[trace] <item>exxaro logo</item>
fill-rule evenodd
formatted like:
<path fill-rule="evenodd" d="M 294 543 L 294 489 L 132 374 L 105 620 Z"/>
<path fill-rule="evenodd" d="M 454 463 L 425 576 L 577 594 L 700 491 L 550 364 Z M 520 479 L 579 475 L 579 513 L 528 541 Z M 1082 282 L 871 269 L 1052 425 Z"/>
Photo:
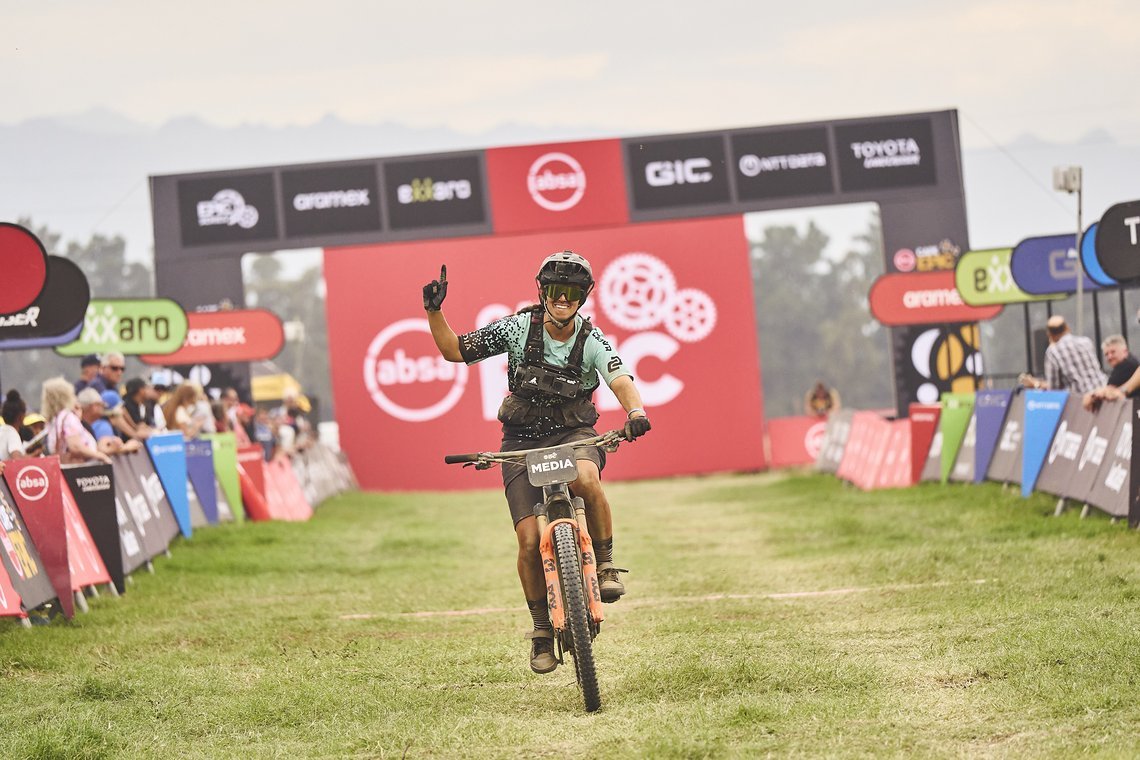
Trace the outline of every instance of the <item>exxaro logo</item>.
<path fill-rule="evenodd" d="M 256 225 L 259 219 L 259 214 L 257 208 L 247 204 L 240 193 L 232 189 L 224 189 L 217 192 L 211 200 L 201 201 L 197 205 L 197 218 L 199 227 L 218 226 L 222 225 L 231 226 L 237 225 L 244 229 L 251 229 Z"/>
<path fill-rule="evenodd" d="M 48 492 L 49 481 L 45 471 L 36 466 L 28 466 L 19 472 L 16 479 L 17 492 L 25 499 L 29 501 L 37 501 L 43 498 Z"/>
<path fill-rule="evenodd" d="M 527 179 L 527 188 L 533 200 L 540 206 L 550 211 L 561 212 L 574 207 L 582 198 L 586 189 L 586 175 L 578 161 L 568 154 L 559 152 L 551 152 L 541 156 L 533 162 L 529 169 Z"/>
<path fill-rule="evenodd" d="M 653 161 L 646 164 L 645 171 L 646 180 L 649 185 L 655 187 L 662 187 L 685 184 L 698 184 L 710 182 L 713 178 L 713 174 L 708 170 L 712 166 L 710 159 L 703 157 L 690 158 L 670 161 Z"/>
<path fill-rule="evenodd" d="M 466 200 L 472 197 L 472 185 L 468 179 L 435 181 L 430 177 L 412 179 L 410 183 L 399 185 L 397 189 L 397 199 L 400 204 L 408 204 L 424 202 L 441 202 L 453 200 Z"/>

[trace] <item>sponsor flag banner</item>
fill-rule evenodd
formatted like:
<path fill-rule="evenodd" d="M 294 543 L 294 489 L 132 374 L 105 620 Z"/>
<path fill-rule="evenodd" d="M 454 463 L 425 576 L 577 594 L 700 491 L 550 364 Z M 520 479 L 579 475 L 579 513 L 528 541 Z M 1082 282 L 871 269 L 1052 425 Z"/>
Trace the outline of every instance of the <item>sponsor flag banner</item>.
<path fill-rule="evenodd" d="M 211 311 L 187 313 L 188 328 L 184 344 L 172 353 L 162 355 L 148 354 L 139 357 L 147 364 L 168 366 L 253 361 L 269 359 L 277 355 L 284 344 L 284 332 L 280 317 L 265 309 Z"/>
<path fill-rule="evenodd" d="M 248 519 L 257 521 L 274 519 L 268 500 L 265 470 L 264 449 L 258 444 L 237 449 L 237 462 L 242 498 Z"/>
<path fill-rule="evenodd" d="M 975 395 L 975 440 L 973 482 L 980 483 L 985 479 L 1000 436 L 1013 393 L 1011 390 L 986 389 L 978 391 Z"/>
<path fill-rule="evenodd" d="M 171 433 L 161 435 L 152 436 L 146 440 L 146 448 L 149 453 L 162 488 L 170 504 L 182 535 L 187 538 L 192 537 L 192 520 L 188 493 L 187 463 L 185 442 L 181 433 Z"/>
<path fill-rule="evenodd" d="M 924 464 L 920 477 L 921 482 L 937 482 L 941 480 L 941 466 L 943 443 L 943 434 L 940 426 L 932 438 L 930 444 L 927 457 Z"/>
<path fill-rule="evenodd" d="M 974 482 L 976 454 L 976 414 L 971 416 L 957 454 L 949 474 L 949 480 L 956 482 Z"/>
<path fill-rule="evenodd" d="M 1038 478 L 1048 453 L 1069 395 L 1067 391 L 1044 391 L 1028 390 L 1024 393 L 1025 399 L 1024 435 L 1022 446 L 1022 469 L 1021 492 L 1023 497 L 1028 497 L 1036 487 Z"/>
<path fill-rule="evenodd" d="M 942 408 L 939 424 L 942 437 L 940 455 L 940 479 L 942 483 L 947 483 L 973 414 L 974 394 L 956 393 L 944 393 L 941 400 Z"/>
<path fill-rule="evenodd" d="M 1022 474 L 1022 447 L 1024 436 L 1025 396 L 1023 390 L 1017 389 L 1013 391 L 997 443 L 986 472 L 986 479 L 1006 483 L 1020 483 Z"/>
<path fill-rule="evenodd" d="M 1122 399 L 1111 404 L 1117 407 L 1116 427 L 1109 432 L 1107 448 L 1102 462 L 1086 500 L 1088 504 L 1094 506 L 1115 517 L 1130 518 L 1130 484 L 1136 482 L 1135 478 L 1130 478 L 1132 463 L 1137 460 L 1133 455 L 1133 443 L 1132 436 L 1134 413 L 1132 400 Z M 1102 412 L 1105 408 L 1106 404 L 1102 404 Z"/>
<path fill-rule="evenodd" d="M 78 591 L 87 586 L 112 582 L 110 575 L 100 556 L 89 529 L 84 521 L 66 480 L 61 478 L 60 488 L 67 533 L 68 557 L 73 590 Z"/>
<path fill-rule="evenodd" d="M 7 315 L 22 311 L 33 304 L 45 286 L 47 274 L 47 253 L 42 243 L 34 233 L 20 225 L 7 222 L 0 222 L 0 272 L 4 272 L 4 286 L 0 291 L 0 315 Z"/>
<path fill-rule="evenodd" d="M 215 480 L 212 441 L 197 439 L 185 442 L 186 465 L 188 477 L 199 504 L 205 520 L 209 524 L 217 524 L 219 520 L 217 497 L 217 488 Z"/>
<path fill-rule="evenodd" d="M 281 520 L 304 521 L 311 518 L 313 511 L 305 496 L 288 457 L 276 457 L 264 465 L 267 496 L 272 513 Z"/>
<path fill-rule="evenodd" d="M 769 467 L 776 468 L 807 465 L 817 461 L 824 440 L 828 422 L 826 418 L 803 416 L 768 419 L 767 424 L 768 437 L 770 444 L 770 456 Z"/>
<path fill-rule="evenodd" d="M 911 469 L 910 456 L 911 424 L 909 419 L 902 419 L 889 422 L 890 432 L 884 453 L 884 457 L 876 481 L 876 488 L 899 488 L 911 485 Z"/>
<path fill-rule="evenodd" d="M 68 490 L 84 522 L 110 580 L 120 593 L 125 593 L 125 576 L 129 571 L 124 564 L 124 551 L 116 506 L 112 464 L 90 464 L 79 466 L 62 468 L 62 474 Z M 136 554 L 140 554 L 139 547 L 135 546 Z"/>
<path fill-rule="evenodd" d="M 1110 277 L 1119 282 L 1127 282 L 1140 279 L 1140 199 L 1113 205 L 1102 214 L 1095 236 L 1094 249 L 1102 270 Z"/>
<path fill-rule="evenodd" d="M 3 474 L 11 494 L 38 551 L 64 615 L 69 619 L 74 616 L 74 600 L 67 542 L 68 530 L 63 505 L 59 460 L 53 456 L 21 460 L 9 460 Z"/>
<path fill-rule="evenodd" d="M 1081 412 L 1092 419 L 1076 462 L 1075 471 L 1066 484 L 1062 495 L 1073 500 L 1091 503 L 1091 495 L 1097 483 L 1097 478 L 1108 456 L 1110 447 L 1115 445 L 1114 436 L 1120 425 L 1122 410 L 1128 405 L 1123 399 L 1110 402 L 1103 402 L 1093 413 Z M 1126 500 L 1120 500 L 1119 505 L 1124 508 L 1116 510 L 1118 515 L 1123 516 L 1126 511 Z"/>
<path fill-rule="evenodd" d="M 495 233 L 625 224 L 628 220 L 628 201 L 619 139 L 489 149 L 484 153 Z M 568 247 L 564 245 L 551 248 L 551 252 Z"/>
<path fill-rule="evenodd" d="M 181 306 L 170 298 L 150 299 L 92 299 L 87 306 L 80 335 L 77 340 L 55 347 L 56 352 L 64 356 L 80 356 L 93 353 L 100 354 L 111 351 L 117 351 L 125 355 L 154 354 L 168 354 L 180 348 L 186 339 L 188 326 L 187 315 Z"/>
<path fill-rule="evenodd" d="M 0 616 L 13 616 L 18 617 L 25 616 L 22 604 L 22 600 L 15 588 L 9 577 L 6 568 L 4 572 L 0 572 Z"/>
<path fill-rule="evenodd" d="M 494 238 L 464 238 L 325 250 L 325 265 L 332 382 L 337 404 L 341 443 L 364 489 L 460 489 L 492 484 L 467 470 L 443 464 L 444 453 L 485 450 L 502 440 L 497 413 L 507 389 L 505 354 L 470 366 L 440 358 L 418 298 L 386 298 L 360 283 L 375 283 L 386 293 L 416 293 L 446 265 L 449 290 L 445 309 L 449 322 L 461 335 L 536 302 L 534 276 L 548 252 L 566 249 L 588 251 L 597 284 L 583 308 L 635 378 L 644 403 L 662 429 L 684 429 L 695 418 L 718 418 L 734 445 L 720 451 L 649 434 L 607 461 L 607 479 L 641 478 L 725 470 L 753 470 L 765 467 L 759 349 L 736 328 L 755 323 L 748 249 L 739 217 L 723 217 L 512 237 L 509 246 Z M 619 428 L 625 416 L 609 388 L 602 387 L 593 395 L 601 416 L 596 429 Z M 722 400 L 734 398 L 733 415 L 723 416 Z"/>
<path fill-rule="evenodd" d="M 998 315 L 1002 309 L 1002 305 L 970 306 L 964 302 L 955 285 L 955 274 L 951 271 L 933 271 L 917 273 L 888 273 L 876 279 L 869 292 L 870 308 L 873 316 L 882 324 L 888 326 L 900 326 L 924 324 L 938 324 L 989 319 Z"/>
<path fill-rule="evenodd" d="M 142 483 L 131 466 L 130 458 L 146 454 L 140 451 L 125 455 L 119 455 L 112 458 L 114 477 L 116 508 L 125 570 L 128 574 L 167 549 L 168 539 L 164 538 L 160 520 L 153 512 Z"/>
<path fill-rule="evenodd" d="M 163 552 L 167 551 L 169 544 L 181 531 L 180 525 L 166 491 L 150 457 L 146 451 L 140 450 L 125 456 L 126 461 L 149 508 L 151 519 L 155 523 L 157 538 L 161 543 Z M 122 454 L 115 459 L 124 458 Z"/>
<path fill-rule="evenodd" d="M 1076 475 L 1079 458 L 1094 417 L 1083 409 L 1081 397 L 1076 394 L 1070 394 L 1067 400 L 1036 485 L 1036 490 L 1063 497 L 1070 491 L 1071 482 Z M 1082 493 L 1079 498 L 1083 498 L 1086 494 Z"/>
<path fill-rule="evenodd" d="M 963 302 L 971 306 L 983 306 L 1032 302 L 1063 297 L 1058 295 L 1033 295 L 1022 290 L 1014 280 L 1011 267 L 1013 248 L 1000 248 L 964 252 L 958 260 L 955 270 L 955 285 Z"/>
<path fill-rule="evenodd" d="M 853 414 L 853 410 L 847 409 L 842 409 L 837 412 L 831 413 L 828 418 L 824 437 L 816 463 L 816 469 L 822 472 L 836 474 L 842 459 L 850 434 Z"/>
<path fill-rule="evenodd" d="M 25 610 L 34 609 L 56 597 L 56 593 L 52 585 L 46 568 L 28 529 L 3 478 L 0 478 L 0 560 L 12 585 L 20 596 Z"/>
<path fill-rule="evenodd" d="M 41 292 L 28 307 L 12 314 L 0 316 L 0 350 L 60 345 L 71 341 L 79 334 L 90 298 L 90 289 L 86 277 L 76 264 L 65 258 L 57 256 L 48 256 L 46 281 Z"/>
<path fill-rule="evenodd" d="M 924 480 L 923 471 L 930 455 L 933 440 L 938 430 L 938 424 L 941 413 L 941 404 L 927 404 L 911 403 L 908 408 L 908 418 L 910 422 L 910 462 L 911 470 L 909 483 L 916 484 Z"/>
<path fill-rule="evenodd" d="M 241 522 L 244 518 L 240 484 L 237 471 L 237 448 L 236 439 L 233 433 L 215 433 L 202 436 L 211 442 L 215 476 L 217 482 L 223 493 L 231 514 L 230 519 Z"/>
<path fill-rule="evenodd" d="M 1095 222 L 1086 229 L 1081 241 L 1081 259 L 1085 272 L 1089 277 L 1103 286 L 1110 287 L 1119 285 L 1118 281 L 1108 275 L 1104 270 L 1097 256 L 1096 249 L 1096 239 L 1099 222 Z"/>
<path fill-rule="evenodd" d="M 1075 234 L 1026 238 L 1013 249 L 1011 257 L 1011 270 L 1015 283 L 1026 292 L 1035 295 L 1075 294 L 1077 287 L 1077 279 L 1080 268 Z M 1099 290 L 1101 285 L 1085 275 L 1083 279 L 1083 289 L 1087 292 Z"/>

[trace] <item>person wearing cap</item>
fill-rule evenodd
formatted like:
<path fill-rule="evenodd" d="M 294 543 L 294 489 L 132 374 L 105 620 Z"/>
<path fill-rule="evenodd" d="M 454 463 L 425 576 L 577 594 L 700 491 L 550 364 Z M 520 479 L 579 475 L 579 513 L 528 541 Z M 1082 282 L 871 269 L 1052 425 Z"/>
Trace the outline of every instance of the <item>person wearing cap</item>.
<path fill-rule="evenodd" d="M 113 429 L 114 433 L 124 442 L 140 438 L 138 431 L 131 418 L 125 411 L 124 401 L 117 391 L 108 389 L 101 394 L 105 406 L 104 417 Z"/>
<path fill-rule="evenodd" d="M 80 364 L 80 368 L 81 372 L 80 377 L 74 384 L 74 390 L 77 394 L 92 383 L 98 375 L 101 364 L 99 356 L 95 354 L 89 354 L 82 357 Z"/>
<path fill-rule="evenodd" d="M 24 441 L 25 451 L 29 456 L 42 456 L 45 442 L 40 436 L 46 428 L 46 419 L 37 412 L 30 412 L 24 415 L 21 436 Z"/>
<path fill-rule="evenodd" d="M 89 383 L 89 387 L 94 388 L 101 393 L 109 389 L 117 391 L 122 381 L 125 368 L 125 356 L 121 353 L 112 351 L 103 356 L 100 368 L 100 373 Z"/>
<path fill-rule="evenodd" d="M 62 377 L 45 380 L 42 387 L 41 412 L 47 420 L 48 430 L 48 447 L 51 453 L 58 455 L 62 464 L 70 464 L 99 461 L 111 464 L 110 456 L 99 448 L 94 435 L 80 417 L 80 402 L 71 383 Z M 101 411 L 103 402 L 99 393 L 91 388 L 85 388 L 81 393 L 89 405 L 97 404 Z"/>
<path fill-rule="evenodd" d="M 92 434 L 100 451 L 110 454 L 136 450 L 140 443 L 132 439 L 129 446 L 119 437 L 109 415 L 121 414 L 121 409 L 109 412 L 109 402 L 121 407 L 121 401 L 114 391 L 105 391 L 101 394 L 95 393 L 91 387 L 79 393 L 77 399 L 80 405 L 80 419 Z"/>
<path fill-rule="evenodd" d="M 538 304 L 459 336 L 445 320 L 441 307 L 447 292 L 446 268 L 441 268 L 440 278 L 423 286 L 423 301 L 432 338 L 444 360 L 471 364 L 506 353 L 509 395 L 503 400 L 497 417 L 502 424 L 502 451 L 550 447 L 595 437 L 598 414 L 592 395 L 604 380 L 627 415 L 623 435 L 629 442 L 649 432 L 650 424 L 632 374 L 607 338 L 579 312 L 595 285 L 590 262 L 573 251 L 560 251 L 544 258 L 535 277 Z M 540 538 L 533 507 L 543 500 L 542 490 L 531 485 L 522 467 L 503 468 L 504 488 L 518 543 L 517 570 L 534 628 L 526 637 L 530 640 L 530 667 L 534 673 L 549 673 L 557 667 L 542 559 L 538 549 Z M 613 560 L 613 529 L 611 507 L 600 481 L 606 454 L 594 445 L 575 449 L 578 474 L 569 490 L 585 502 L 586 517 L 596 556 L 600 600 L 606 603 L 617 602 L 626 591 Z"/>

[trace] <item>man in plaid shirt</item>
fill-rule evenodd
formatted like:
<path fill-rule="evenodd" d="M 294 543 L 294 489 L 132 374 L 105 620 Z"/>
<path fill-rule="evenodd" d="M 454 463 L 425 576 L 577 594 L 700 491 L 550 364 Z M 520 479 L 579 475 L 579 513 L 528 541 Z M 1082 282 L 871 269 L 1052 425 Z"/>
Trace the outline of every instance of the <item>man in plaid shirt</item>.
<path fill-rule="evenodd" d="M 1046 327 L 1050 342 L 1045 355 L 1045 381 L 1025 374 L 1020 377 L 1021 384 L 1029 388 L 1041 389 L 1068 390 L 1082 395 L 1105 386 L 1107 379 L 1101 367 L 1094 345 L 1088 337 L 1072 335 L 1064 317 L 1055 314 L 1047 322 Z"/>

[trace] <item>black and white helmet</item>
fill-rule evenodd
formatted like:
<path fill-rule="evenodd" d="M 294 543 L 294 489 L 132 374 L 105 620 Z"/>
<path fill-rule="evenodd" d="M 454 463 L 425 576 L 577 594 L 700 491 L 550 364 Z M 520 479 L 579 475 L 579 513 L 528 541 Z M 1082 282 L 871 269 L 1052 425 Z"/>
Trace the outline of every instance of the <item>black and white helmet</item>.
<path fill-rule="evenodd" d="M 576 285 L 582 288 L 583 292 L 582 302 L 594 287 L 594 282 L 591 265 L 584 257 L 572 251 L 566 250 L 552 254 L 544 259 L 537 274 L 536 279 L 540 289 L 551 284 L 561 284 Z"/>

